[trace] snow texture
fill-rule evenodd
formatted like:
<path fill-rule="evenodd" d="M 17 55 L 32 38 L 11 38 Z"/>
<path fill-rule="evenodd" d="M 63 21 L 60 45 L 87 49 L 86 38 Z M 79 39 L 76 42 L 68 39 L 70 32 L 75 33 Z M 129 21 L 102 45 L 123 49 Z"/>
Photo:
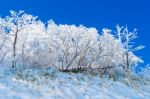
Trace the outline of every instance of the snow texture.
<path fill-rule="evenodd" d="M 146 85 L 142 85 L 137 87 L 133 86 L 127 86 L 124 82 L 114 81 L 106 79 L 101 79 L 97 76 L 95 76 L 91 77 L 81 73 L 76 74 L 70 73 L 63 73 L 59 72 L 51 71 L 50 70 L 42 72 L 41 73 L 39 69 L 29 70 L 31 69 L 24 71 L 21 73 L 25 75 L 20 76 L 9 70 L 0 73 L 0 99 L 149 99 L 150 97 L 150 86 Z"/>

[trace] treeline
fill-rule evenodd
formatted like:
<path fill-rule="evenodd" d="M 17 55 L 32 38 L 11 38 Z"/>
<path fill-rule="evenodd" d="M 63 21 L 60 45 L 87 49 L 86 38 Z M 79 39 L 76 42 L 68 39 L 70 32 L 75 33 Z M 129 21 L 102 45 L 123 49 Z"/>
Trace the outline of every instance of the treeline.
<path fill-rule="evenodd" d="M 53 67 L 58 69 L 62 71 L 70 71 L 91 70 L 95 70 L 93 69 L 99 70 L 101 74 L 106 72 L 113 73 L 117 71 L 124 73 L 131 70 L 132 66 L 134 66 L 143 61 L 139 57 L 134 54 L 134 51 L 138 50 L 143 48 L 143 46 L 134 47 L 134 39 L 137 38 L 137 32 L 135 28 L 132 32 L 128 31 L 128 26 L 122 27 L 117 25 L 115 31 L 105 28 L 100 33 L 97 29 L 84 27 L 83 25 L 78 26 L 72 25 L 66 25 L 56 24 L 51 20 L 46 23 L 46 24 L 39 20 L 38 18 L 20 11 L 19 12 L 11 11 L 10 15 L 4 18 L 0 18 L 0 66 L 10 66 L 10 68 L 18 68 L 43 67 Z"/>

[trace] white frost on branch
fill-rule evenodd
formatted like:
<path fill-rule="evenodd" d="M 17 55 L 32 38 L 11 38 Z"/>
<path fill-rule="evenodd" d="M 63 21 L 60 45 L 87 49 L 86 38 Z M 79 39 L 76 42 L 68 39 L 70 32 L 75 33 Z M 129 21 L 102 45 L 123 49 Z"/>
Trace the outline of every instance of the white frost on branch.
<path fill-rule="evenodd" d="M 78 26 L 72 25 L 67 25 L 57 24 L 52 20 L 48 21 L 47 26 L 41 21 L 37 19 L 38 18 L 23 12 L 25 11 L 16 12 L 12 10 L 10 16 L 6 16 L 5 18 L 0 18 L 0 65 L 4 66 L 8 63 L 10 67 L 13 61 L 17 67 L 20 68 L 24 67 L 24 68 L 28 67 L 41 66 L 41 67 L 46 66 L 55 67 L 62 70 L 89 68 L 96 69 L 94 68 L 105 69 L 109 68 L 109 71 L 115 71 L 119 68 L 125 69 L 123 68 L 129 69 L 136 64 L 143 61 L 139 57 L 134 54 L 134 52 L 143 48 L 143 46 L 134 47 L 134 39 L 137 38 L 137 32 L 136 28 L 133 32 L 129 32 L 127 27 L 121 27 L 117 25 L 115 34 L 112 33 L 112 30 L 105 28 L 103 28 L 101 36 L 97 29 L 93 28 L 88 28 L 82 25 Z M 16 38 L 15 44 L 13 43 Z M 117 38 L 116 36 L 117 33 Z"/>

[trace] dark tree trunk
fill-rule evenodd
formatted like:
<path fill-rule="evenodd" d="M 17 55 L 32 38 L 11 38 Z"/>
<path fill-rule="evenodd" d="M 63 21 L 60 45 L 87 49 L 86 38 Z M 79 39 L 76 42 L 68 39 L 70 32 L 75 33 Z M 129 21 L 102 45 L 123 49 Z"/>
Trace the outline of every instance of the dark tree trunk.
<path fill-rule="evenodd" d="M 127 51 L 126 56 L 126 66 L 128 72 L 129 69 L 129 55 Z"/>
<path fill-rule="evenodd" d="M 16 68 L 16 47 L 18 36 L 18 27 L 15 34 L 15 36 L 13 46 L 13 57 L 12 64 L 12 68 Z"/>

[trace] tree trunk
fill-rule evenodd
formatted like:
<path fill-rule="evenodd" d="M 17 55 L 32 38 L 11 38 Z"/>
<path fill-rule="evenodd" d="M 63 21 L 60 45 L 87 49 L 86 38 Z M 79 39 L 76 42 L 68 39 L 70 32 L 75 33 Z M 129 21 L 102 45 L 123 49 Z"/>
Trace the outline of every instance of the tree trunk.
<path fill-rule="evenodd" d="M 16 68 L 16 47 L 18 36 L 18 27 L 15 34 L 15 36 L 13 46 L 13 57 L 12 64 L 12 68 Z"/>
<path fill-rule="evenodd" d="M 126 66 L 128 72 L 129 69 L 129 55 L 127 51 L 126 56 Z"/>

